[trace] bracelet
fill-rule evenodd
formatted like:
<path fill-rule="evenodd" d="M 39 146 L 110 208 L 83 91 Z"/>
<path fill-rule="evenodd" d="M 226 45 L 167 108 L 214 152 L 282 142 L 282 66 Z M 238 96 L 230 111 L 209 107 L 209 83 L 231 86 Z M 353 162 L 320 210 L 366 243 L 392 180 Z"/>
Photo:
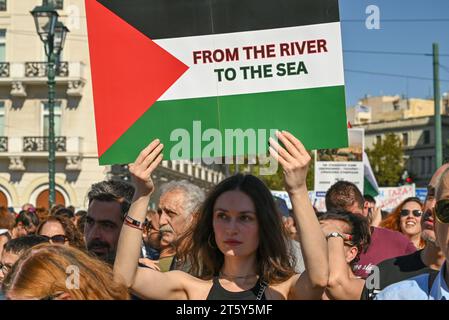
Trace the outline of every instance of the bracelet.
<path fill-rule="evenodd" d="M 327 240 L 330 238 L 335 237 L 339 237 L 343 239 L 344 241 L 344 238 L 342 234 L 338 232 L 333 232 L 329 233 L 326 237 L 326 241 Z"/>
<path fill-rule="evenodd" d="M 132 218 L 128 215 L 126 215 L 125 218 L 124 223 L 129 226 L 140 230 L 142 231 L 145 223 L 143 222 L 141 222 Z"/>

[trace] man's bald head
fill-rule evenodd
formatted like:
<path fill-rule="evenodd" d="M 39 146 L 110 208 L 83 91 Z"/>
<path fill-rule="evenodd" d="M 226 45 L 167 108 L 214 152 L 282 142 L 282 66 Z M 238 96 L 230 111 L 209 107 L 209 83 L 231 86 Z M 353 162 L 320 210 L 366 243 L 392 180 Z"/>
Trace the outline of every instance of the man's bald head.
<path fill-rule="evenodd" d="M 447 167 L 440 175 L 435 188 L 435 200 L 438 201 L 444 198 L 446 198 L 446 194 L 449 193 L 449 167 Z"/>
<path fill-rule="evenodd" d="M 445 163 L 436 170 L 431 179 L 427 188 L 427 196 L 425 201 L 423 210 L 425 214 L 421 220 L 422 233 L 421 235 L 424 240 L 434 242 L 436 238 L 434 230 L 434 218 L 432 214 L 432 211 L 434 207 L 436 202 L 435 197 L 435 189 L 442 175 L 449 167 L 449 163 Z"/>
<path fill-rule="evenodd" d="M 449 261 L 449 224 L 442 222 L 435 218 L 435 226 L 436 242 L 439 247 L 445 256 L 447 264 Z M 439 178 L 436 187 L 435 200 L 437 202 L 444 199 L 449 199 L 449 168 L 446 168 L 442 173 Z"/>
<path fill-rule="evenodd" d="M 436 170 L 429 183 L 429 185 L 433 186 L 435 188 L 437 184 L 440 177 L 445 170 L 449 168 L 449 163 L 445 163 Z"/>

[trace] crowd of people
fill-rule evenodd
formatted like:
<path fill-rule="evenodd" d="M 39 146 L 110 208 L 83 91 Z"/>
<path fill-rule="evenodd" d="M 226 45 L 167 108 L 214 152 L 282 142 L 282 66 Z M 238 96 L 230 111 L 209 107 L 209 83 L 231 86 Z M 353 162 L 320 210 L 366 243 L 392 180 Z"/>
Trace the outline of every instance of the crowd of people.
<path fill-rule="evenodd" d="M 418 198 L 407 198 L 390 214 L 383 216 L 372 197 L 363 194 L 352 182 L 338 181 L 326 193 L 326 212 L 318 212 L 310 202 L 306 185 L 306 177 L 311 157 L 299 140 L 288 132 L 277 132 L 277 140 L 270 139 L 269 152 L 283 168 L 285 188 L 293 205 L 291 211 L 284 207 L 259 178 L 249 174 L 237 174 L 223 180 L 207 194 L 200 188 L 187 181 L 171 181 L 160 187 L 161 194 L 156 211 L 148 208 L 156 187 L 150 177 L 163 159 L 163 146 L 158 139 L 146 147 L 129 167 L 133 183 L 112 180 L 94 183 L 87 195 L 89 209 L 77 211 L 72 207 L 55 206 L 49 211 L 26 204 L 18 214 L 0 207 L 0 276 L 2 299 L 34 299 L 41 300 L 64 299 L 130 299 L 257 300 L 290 299 L 342 300 L 423 299 L 440 300 L 449 298 L 449 271 L 446 266 L 449 260 L 449 164 L 445 164 L 435 172 L 429 184 L 427 198 L 423 204 Z"/>

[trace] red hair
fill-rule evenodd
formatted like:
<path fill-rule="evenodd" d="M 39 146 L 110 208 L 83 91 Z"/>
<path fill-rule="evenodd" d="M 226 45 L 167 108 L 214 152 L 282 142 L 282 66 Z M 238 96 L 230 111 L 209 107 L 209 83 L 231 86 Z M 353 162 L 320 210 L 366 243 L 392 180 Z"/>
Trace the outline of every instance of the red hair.
<path fill-rule="evenodd" d="M 401 218 L 400 214 L 402 210 L 406 203 L 413 202 L 418 203 L 422 211 L 423 205 L 420 199 L 416 197 L 409 197 L 401 202 L 381 223 L 380 226 L 381 227 L 403 233 L 401 230 L 400 225 L 400 218 Z M 422 249 L 425 245 L 425 242 L 421 237 L 420 242 L 420 246 Z"/>

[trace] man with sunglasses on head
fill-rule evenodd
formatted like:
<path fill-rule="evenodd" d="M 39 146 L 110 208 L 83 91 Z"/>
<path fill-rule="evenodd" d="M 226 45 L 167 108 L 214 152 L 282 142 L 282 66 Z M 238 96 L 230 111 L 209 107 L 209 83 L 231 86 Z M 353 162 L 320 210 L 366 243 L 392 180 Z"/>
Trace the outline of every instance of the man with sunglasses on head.
<path fill-rule="evenodd" d="M 431 198 L 428 200 L 429 204 L 435 203 L 432 212 L 433 217 L 428 217 L 424 223 L 426 226 L 426 234 L 429 245 L 435 240 L 434 247 L 429 247 L 435 252 L 429 252 L 421 256 L 423 263 L 427 263 L 430 267 L 439 265 L 440 259 L 437 247 L 440 250 L 444 257 L 443 263 L 437 274 L 433 272 L 427 272 L 412 278 L 390 285 L 378 294 L 375 299 L 380 300 L 449 300 L 449 291 L 448 287 L 449 281 L 449 271 L 447 267 L 449 259 L 449 166 L 445 164 L 444 168 L 440 168 L 436 173 L 443 171 L 436 185 L 435 192 L 435 201 Z M 431 229 L 433 223 L 434 234 Z M 428 258 L 432 258 L 431 254 L 434 254 L 433 260 Z M 430 190 L 430 198 L 432 195 L 432 190 Z"/>
<path fill-rule="evenodd" d="M 424 249 L 415 252 L 409 255 L 401 256 L 386 260 L 377 265 L 379 272 L 379 288 L 370 290 L 365 286 L 362 296 L 364 300 L 372 299 L 381 291 L 388 286 L 395 283 L 426 273 L 435 274 L 441 267 L 445 259 L 440 249 L 436 243 L 436 238 L 434 228 L 434 219 L 432 214 L 435 204 L 435 186 L 443 171 L 449 168 L 449 164 L 443 164 L 434 174 L 431 179 L 427 188 L 428 192 L 424 203 L 423 214 L 421 221 L 421 229 L 422 227 L 421 237 L 426 243 Z"/>

